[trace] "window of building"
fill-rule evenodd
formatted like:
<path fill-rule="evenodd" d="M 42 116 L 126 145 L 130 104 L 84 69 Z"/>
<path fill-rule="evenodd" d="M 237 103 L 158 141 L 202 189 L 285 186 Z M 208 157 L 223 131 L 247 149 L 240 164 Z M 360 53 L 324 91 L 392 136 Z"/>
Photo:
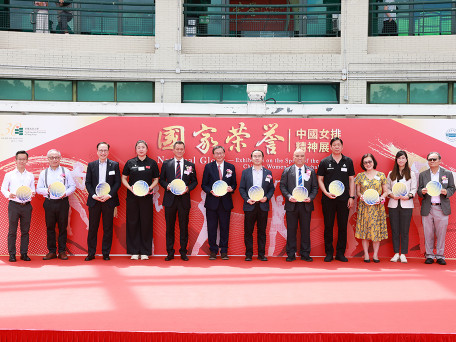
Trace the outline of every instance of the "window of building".
<path fill-rule="evenodd" d="M 442 82 L 412 82 L 408 83 L 373 83 L 368 85 L 368 102 L 374 104 L 442 104 L 455 103 L 454 90 L 454 83 Z M 449 97 L 451 93 L 453 96 Z"/>
<path fill-rule="evenodd" d="M 15 100 L 58 101 L 81 101 L 85 102 L 89 101 L 98 102 L 154 102 L 154 82 L 110 82 L 88 81 L 41 80 L 1 79 L 0 80 L 0 100 Z"/>
<path fill-rule="evenodd" d="M 278 103 L 286 103 L 293 104 L 306 103 L 310 104 L 321 103 L 339 103 L 339 84 L 268 84 L 268 91 L 265 98 L 272 102 L 274 100 Z M 182 83 L 182 103 L 246 103 L 249 101 L 247 93 L 247 84 L 215 83 Z"/>

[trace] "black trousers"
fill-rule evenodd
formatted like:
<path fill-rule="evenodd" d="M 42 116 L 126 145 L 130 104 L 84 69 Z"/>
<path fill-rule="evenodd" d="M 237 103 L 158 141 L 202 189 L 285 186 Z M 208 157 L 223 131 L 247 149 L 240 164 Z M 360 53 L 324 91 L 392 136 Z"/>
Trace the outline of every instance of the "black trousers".
<path fill-rule="evenodd" d="M 170 207 L 165 207 L 166 235 L 166 247 L 168 255 L 174 255 L 175 230 L 176 216 L 177 216 L 179 224 L 180 236 L 180 247 L 179 251 L 181 255 L 187 255 L 188 235 L 189 209 L 186 209 L 183 204 L 183 199 L 179 196 L 175 196 L 173 205 Z"/>
<path fill-rule="evenodd" d="M 100 222 L 100 218 L 102 217 L 103 228 L 102 251 L 103 255 L 109 254 L 111 250 L 113 234 L 113 229 L 114 207 L 110 206 L 107 202 L 102 202 L 96 201 L 95 205 L 89 208 L 89 226 L 87 239 L 88 251 L 89 255 L 96 255 L 97 240 L 98 230 Z"/>
<path fill-rule="evenodd" d="M 67 230 L 69 209 L 69 202 L 68 197 L 61 199 L 45 199 L 43 206 L 45 211 L 45 219 L 47 230 L 47 247 L 50 253 L 56 253 L 57 249 L 56 242 L 56 235 L 55 226 L 57 225 L 59 230 L 58 241 L 58 249 L 59 253 L 66 251 L 67 234 Z"/>
<path fill-rule="evenodd" d="M 230 222 L 231 210 L 226 211 L 222 204 L 220 200 L 219 207 L 215 210 L 211 210 L 206 208 L 206 213 L 208 234 L 208 238 L 209 248 L 211 252 L 218 253 L 219 247 L 221 253 L 228 253 L 229 228 Z M 218 246 L 217 244 L 217 232 L 218 226 L 220 229 L 220 241 Z"/>
<path fill-rule="evenodd" d="M 324 220 L 324 235 L 325 251 L 326 255 L 331 256 L 334 254 L 333 239 L 334 224 L 336 215 L 337 215 L 338 236 L 336 247 L 336 256 L 344 256 L 347 242 L 347 224 L 349 216 L 348 201 L 344 201 L 326 198 L 322 198 L 322 208 Z"/>
<path fill-rule="evenodd" d="M 251 257 L 253 256 L 253 234 L 255 225 L 255 221 L 257 224 L 257 236 L 258 252 L 258 256 L 265 256 L 266 235 L 266 231 L 268 215 L 268 211 L 262 211 L 259 203 L 255 203 L 253 211 L 244 211 L 244 241 L 246 249 L 245 255 Z"/>
<path fill-rule="evenodd" d="M 295 210 L 291 211 L 286 211 L 287 233 L 287 238 L 286 249 L 288 257 L 294 257 L 296 253 L 297 249 L 297 235 L 298 223 L 301 231 L 300 252 L 301 256 L 306 257 L 310 256 L 311 247 L 310 238 L 310 230 L 311 212 L 307 211 L 305 207 L 304 203 L 296 203 Z"/>
<path fill-rule="evenodd" d="M 409 231 L 411 219 L 412 218 L 413 208 L 402 208 L 399 201 L 397 208 L 389 208 L 389 216 L 392 234 L 393 249 L 395 253 L 408 254 Z"/>
<path fill-rule="evenodd" d="M 126 235 L 127 253 L 132 255 L 137 254 L 150 256 L 152 253 L 153 227 L 153 199 L 152 195 L 147 195 L 143 197 L 134 196 L 134 195 L 132 196 L 127 196 L 126 203 Z"/>
<path fill-rule="evenodd" d="M 9 201 L 8 208 L 8 216 L 9 222 L 8 239 L 7 237 L 8 245 L 8 252 L 11 256 L 16 254 L 16 247 L 17 231 L 19 220 L 20 222 L 21 240 L 20 249 L 20 253 L 25 255 L 28 251 L 29 239 L 29 234 L 31 219 L 32 207 L 29 201 L 27 204 L 21 204 L 14 201 Z"/>
<path fill-rule="evenodd" d="M 397 24 L 395 20 L 389 21 L 390 20 L 386 20 L 384 21 L 383 22 L 382 35 L 387 36 L 397 36 L 398 34 L 397 28 Z"/>

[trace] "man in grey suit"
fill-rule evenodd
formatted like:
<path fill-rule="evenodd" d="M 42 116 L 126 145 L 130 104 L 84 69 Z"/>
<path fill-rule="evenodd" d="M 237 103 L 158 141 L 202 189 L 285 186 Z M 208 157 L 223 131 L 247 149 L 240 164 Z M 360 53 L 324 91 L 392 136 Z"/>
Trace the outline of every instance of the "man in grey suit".
<path fill-rule="evenodd" d="M 425 238 L 426 257 L 425 264 L 432 264 L 435 257 L 439 265 L 447 265 L 444 257 L 445 237 L 447 229 L 449 216 L 451 213 L 451 209 L 449 197 L 453 195 L 455 188 L 453 173 L 440 167 L 441 157 L 439 153 L 435 152 L 430 152 L 427 157 L 428 162 L 430 169 L 422 172 L 419 175 L 418 195 L 423 198 L 421 209 L 422 221 Z M 440 183 L 442 188 L 439 196 L 432 196 L 428 194 L 427 184 L 431 181 L 435 181 Z M 435 241 L 434 236 L 436 237 L 436 253 L 434 254 Z"/>
<path fill-rule="evenodd" d="M 243 170 L 240 183 L 239 191 L 244 201 L 243 209 L 244 211 L 244 240 L 246 248 L 245 261 L 252 261 L 253 251 L 253 234 L 255 223 L 257 223 L 258 259 L 261 261 L 268 261 L 265 255 L 266 231 L 268 216 L 268 212 L 270 207 L 269 202 L 274 193 L 274 184 L 271 171 L 263 167 L 264 155 L 263 151 L 259 150 L 254 150 L 251 155 L 253 167 Z M 264 197 L 257 201 L 250 198 L 248 193 L 251 186 L 257 186 L 262 188 L 264 192 Z"/>
<path fill-rule="evenodd" d="M 280 189 L 285 200 L 285 204 L 287 228 L 287 242 L 286 246 L 287 256 L 286 261 L 290 262 L 295 260 L 297 247 L 296 236 L 299 222 L 301 233 L 301 242 L 300 251 L 301 259 L 310 262 L 314 260 L 310 257 L 311 246 L 310 239 L 310 228 L 311 214 L 314 209 L 313 201 L 317 195 L 318 189 L 318 184 L 316 174 L 314 169 L 304 164 L 305 160 L 305 151 L 301 149 L 297 149 L 294 153 L 293 160 L 295 164 L 285 168 L 281 177 L 280 185 Z M 294 188 L 298 186 L 302 186 L 306 188 L 308 192 L 308 197 L 302 202 L 298 202 L 292 195 Z"/>

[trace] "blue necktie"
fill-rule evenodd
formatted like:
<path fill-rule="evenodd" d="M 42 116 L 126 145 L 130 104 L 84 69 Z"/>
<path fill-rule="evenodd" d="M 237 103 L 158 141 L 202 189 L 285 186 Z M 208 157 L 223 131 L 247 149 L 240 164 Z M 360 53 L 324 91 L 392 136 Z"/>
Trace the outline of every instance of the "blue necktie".
<path fill-rule="evenodd" d="M 303 186 L 302 171 L 301 167 L 300 169 L 299 167 L 298 180 L 298 186 Z"/>

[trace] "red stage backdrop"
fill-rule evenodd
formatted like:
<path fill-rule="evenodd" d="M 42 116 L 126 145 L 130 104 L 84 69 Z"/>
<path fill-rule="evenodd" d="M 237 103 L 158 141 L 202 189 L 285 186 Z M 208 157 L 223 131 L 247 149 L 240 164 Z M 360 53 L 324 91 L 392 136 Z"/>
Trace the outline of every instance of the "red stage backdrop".
<path fill-rule="evenodd" d="M 337 119 L 269 118 L 145 117 L 96 117 L 10 116 L 0 119 L 0 138 L 2 142 L 0 169 L 0 177 L 15 167 L 14 155 L 17 150 L 26 149 L 30 156 L 27 168 L 34 173 L 37 180 L 40 171 L 48 166 L 46 154 L 49 149 L 56 148 L 62 152 L 62 164 L 70 169 L 77 184 L 77 190 L 70 198 L 70 223 L 68 229 L 68 251 L 73 254 L 87 254 L 88 211 L 86 206 L 85 173 L 88 162 L 97 159 L 96 144 L 101 141 L 108 141 L 111 146 L 109 158 L 118 161 L 122 169 L 126 161 L 135 156 L 134 145 L 138 139 L 145 139 L 149 145 L 149 156 L 157 161 L 161 169 L 163 161 L 172 157 L 172 146 L 175 141 L 182 140 L 187 144 L 185 158 L 195 163 L 199 183 L 206 163 L 212 161 L 212 146 L 219 144 L 226 148 L 226 159 L 235 165 L 239 184 L 242 170 L 251 166 L 249 157 L 252 150 L 258 148 L 265 152 L 265 166 L 273 172 L 275 185 L 279 180 L 283 169 L 292 163 L 292 155 L 297 146 L 306 149 L 306 164 L 317 169 L 320 160 L 330 154 L 329 145 L 331 137 L 340 136 L 344 142 L 344 154 L 354 159 L 356 173 L 362 171 L 359 164 L 362 155 L 369 152 L 374 154 L 378 161 L 378 170 L 386 174 L 392 169 L 395 154 L 400 148 L 409 152 L 409 161 L 414 172 L 421 172 L 427 168 L 426 156 L 429 151 L 439 151 L 442 156 L 442 166 L 452 171 L 456 170 L 454 122 L 450 120 Z M 204 201 L 205 195 L 199 184 L 191 195 L 192 201 L 189 228 L 189 254 L 208 254 Z M 285 253 L 286 232 L 284 202 L 277 185 L 269 214 L 266 253 L 271 256 L 281 256 Z M 44 221 L 43 198 L 37 195 L 32 201 L 33 209 L 29 254 L 46 254 L 46 231 Z M 234 195 L 235 205 L 231 217 L 229 251 L 231 255 L 244 255 L 242 200 L 237 190 Z M 154 199 L 154 255 L 166 255 L 164 209 L 162 205 L 163 189 L 157 187 Z M 312 255 L 324 255 L 323 220 L 321 209 L 321 195 L 319 191 L 312 216 L 311 231 Z M 113 254 L 125 254 L 125 206 L 126 189 L 122 186 L 119 192 L 121 204 L 118 208 L 118 215 L 114 222 Z M 415 207 L 410 230 L 410 257 L 422 257 L 424 252 L 424 239 L 419 211 L 420 205 L 419 200 L 415 198 Z M 350 213 L 348 232 L 347 256 L 362 256 L 362 247 L 360 241 L 355 239 L 356 207 Z M 7 200 L 2 196 L 0 203 L 0 254 L 7 254 L 7 233 L 8 229 Z M 446 257 L 456 257 L 455 215 L 451 214 L 446 241 Z M 380 255 L 386 257 L 393 254 L 389 230 L 389 239 L 382 242 Z M 100 251 L 102 229 L 100 229 L 98 251 Z M 454 211 L 456 195 L 451 200 Z"/>

